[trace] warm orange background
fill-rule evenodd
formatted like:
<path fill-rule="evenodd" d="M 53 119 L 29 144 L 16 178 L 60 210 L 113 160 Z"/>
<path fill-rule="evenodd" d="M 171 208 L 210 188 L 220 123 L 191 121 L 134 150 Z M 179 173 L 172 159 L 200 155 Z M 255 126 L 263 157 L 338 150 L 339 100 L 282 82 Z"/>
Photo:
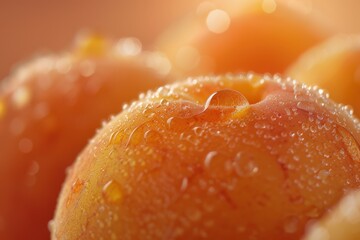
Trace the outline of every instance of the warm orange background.
<path fill-rule="evenodd" d="M 76 34 L 82 29 L 90 29 L 111 37 L 134 36 L 143 41 L 145 48 L 150 46 L 150 44 L 163 29 L 179 19 L 189 11 L 194 11 L 201 0 L 82 0 L 65 0 L 59 1 L 37 0 L 2 0 L 0 4 L 0 79 L 4 78 L 17 64 L 37 54 L 58 51 L 70 45 Z M 343 32 L 353 32 L 360 31 L 360 18 L 358 13 L 360 9 L 360 0 L 281 0 L 291 4 L 299 2 L 308 6 L 312 6 L 313 12 L 319 12 Z"/>

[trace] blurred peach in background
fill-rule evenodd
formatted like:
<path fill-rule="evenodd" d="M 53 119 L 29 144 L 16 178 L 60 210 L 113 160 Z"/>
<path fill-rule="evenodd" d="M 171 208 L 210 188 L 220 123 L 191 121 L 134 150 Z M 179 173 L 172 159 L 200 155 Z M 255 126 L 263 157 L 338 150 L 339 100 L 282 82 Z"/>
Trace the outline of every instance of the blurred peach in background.
<path fill-rule="evenodd" d="M 138 37 L 143 43 L 145 48 L 149 47 L 159 34 L 169 25 L 176 22 L 184 16 L 195 11 L 197 6 L 204 1 L 198 0 L 135 0 L 131 1 L 119 0 L 105 0 L 100 2 L 95 0 L 59 1 L 31 0 L 33 1 L 17 0 L 19 1 L 2 1 L 0 9 L 0 79 L 4 78 L 15 67 L 21 62 L 30 59 L 35 55 L 50 51 L 58 51 L 69 45 L 76 34 L 82 30 L 94 30 L 100 33 L 114 38 L 128 36 Z M 340 32 L 351 33 L 360 31 L 360 26 L 357 22 L 360 1 L 354 0 L 280 0 L 291 6 L 302 9 L 310 14 L 318 13 Z M 271 6 L 275 0 L 264 0 L 264 4 Z M 243 0 L 230 0 L 240 2 Z"/>

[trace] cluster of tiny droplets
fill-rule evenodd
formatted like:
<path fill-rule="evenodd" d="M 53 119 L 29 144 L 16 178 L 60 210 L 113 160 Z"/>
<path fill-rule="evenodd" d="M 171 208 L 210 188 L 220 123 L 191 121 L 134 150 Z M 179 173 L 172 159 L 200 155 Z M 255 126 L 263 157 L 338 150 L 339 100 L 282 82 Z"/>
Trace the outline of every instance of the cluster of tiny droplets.
<path fill-rule="evenodd" d="M 266 75 L 256 81 L 259 85 L 263 84 L 266 82 L 272 82 L 278 84 L 284 91 L 293 91 L 295 100 L 299 101 L 297 107 L 304 110 L 310 110 L 314 106 L 308 103 L 313 103 L 329 111 L 337 120 L 340 125 L 346 126 L 347 118 L 351 120 L 356 127 L 356 131 L 360 132 L 360 124 L 358 119 L 353 114 L 352 106 L 339 104 L 332 101 L 328 92 L 327 91 L 316 86 L 309 86 L 303 83 L 301 83 L 291 78 L 284 78 L 279 75 Z M 178 99 L 187 100 L 193 100 L 193 98 L 186 94 L 186 88 L 196 87 L 199 92 L 202 87 L 202 83 L 210 81 L 217 83 L 222 84 L 221 80 L 222 76 L 201 76 L 203 77 L 194 78 L 190 77 L 184 81 L 166 85 L 159 88 L 155 91 L 149 91 L 145 94 L 140 94 L 139 99 L 141 101 L 133 101 L 130 106 L 126 104 L 123 106 L 123 110 L 130 108 L 135 108 L 142 104 L 142 101 L 153 102 L 154 100 L 168 98 L 174 100 Z M 242 74 L 228 74 L 223 77 L 233 81 L 252 81 L 254 77 L 254 73 L 246 73 Z M 179 88 L 181 89 L 185 89 L 185 91 L 174 91 Z M 181 92 L 181 96 L 180 98 L 179 92 Z"/>

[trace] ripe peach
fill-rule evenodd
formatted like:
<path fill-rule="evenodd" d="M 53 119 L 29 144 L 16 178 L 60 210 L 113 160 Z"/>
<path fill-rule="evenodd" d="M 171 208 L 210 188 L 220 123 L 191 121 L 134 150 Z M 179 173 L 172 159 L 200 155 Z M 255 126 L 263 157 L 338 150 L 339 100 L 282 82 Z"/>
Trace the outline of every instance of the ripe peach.
<path fill-rule="evenodd" d="M 285 4 L 271 0 L 259 1 L 226 1 L 217 4 L 213 1 L 200 4 L 197 11 L 197 15 L 190 17 L 164 34 L 158 41 L 157 48 L 166 53 L 172 62 L 174 72 L 180 75 L 193 75 L 215 73 L 215 74 L 242 71 L 254 71 L 260 73 L 281 73 L 306 50 L 329 36 L 329 30 L 322 26 L 315 15 L 308 15 L 289 7 Z"/>
<path fill-rule="evenodd" d="M 341 200 L 340 203 L 318 222 L 312 226 L 311 225 L 310 231 L 304 239 L 305 240 L 335 240 L 339 239 L 350 240 L 355 240 L 360 239 L 360 231 L 359 227 L 360 221 L 360 192 L 358 189 L 357 191 L 350 193 Z"/>
<path fill-rule="evenodd" d="M 333 99 L 344 104 L 350 105 L 354 108 L 355 114 L 359 116 L 360 112 L 360 97 L 359 93 L 360 87 L 360 36 L 338 36 L 308 51 L 296 62 L 287 70 L 287 74 L 296 79 L 311 85 L 317 85 L 327 90 Z"/>
<path fill-rule="evenodd" d="M 59 239 L 214 239 L 298 239 L 303 235 L 305 226 L 310 221 L 320 217 L 343 196 L 344 191 L 360 187 L 360 148 L 360 127 L 358 121 L 344 109 L 330 100 L 319 90 L 288 80 L 282 80 L 278 77 L 250 75 L 228 76 L 195 78 L 163 87 L 141 98 L 107 124 L 90 143 L 78 158 L 63 187 L 52 227 L 52 239 Z"/>
<path fill-rule="evenodd" d="M 109 115 L 121 111 L 124 101 L 129 101 L 137 97 L 139 92 L 162 85 L 166 77 L 162 75 L 168 71 L 168 64 L 161 56 L 154 53 L 140 53 L 140 47 L 135 39 L 123 39 L 115 44 L 95 36 L 82 41 L 77 48 L 70 52 L 55 56 L 48 56 L 35 60 L 19 69 L 2 87 L 0 93 L 0 239 L 49 239 L 50 234 L 47 228 L 47 223 L 52 217 L 55 210 L 56 201 L 61 185 L 65 177 L 65 168 L 71 164 L 96 130 Z"/>

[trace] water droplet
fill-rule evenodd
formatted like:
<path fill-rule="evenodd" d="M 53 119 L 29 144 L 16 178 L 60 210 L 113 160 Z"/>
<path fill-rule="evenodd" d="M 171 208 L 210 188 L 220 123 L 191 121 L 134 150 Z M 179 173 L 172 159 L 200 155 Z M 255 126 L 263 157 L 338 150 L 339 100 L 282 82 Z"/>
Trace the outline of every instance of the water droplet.
<path fill-rule="evenodd" d="M 353 107 L 349 105 L 344 105 L 346 106 L 342 106 L 341 109 L 347 113 L 347 115 L 352 116 L 354 112 Z"/>
<path fill-rule="evenodd" d="M 251 176 L 255 175 L 259 170 L 258 166 L 257 165 L 252 159 L 251 157 L 242 156 L 244 155 L 240 152 L 236 154 L 236 155 L 233 162 L 233 165 L 235 172 L 237 175 L 242 177 Z"/>
<path fill-rule="evenodd" d="M 149 130 L 145 132 L 144 137 L 145 141 L 148 143 L 160 143 L 158 142 L 162 139 L 162 135 L 158 132 L 154 130 Z"/>
<path fill-rule="evenodd" d="M 210 166 L 211 162 L 213 159 L 218 153 L 216 151 L 212 151 L 208 153 L 205 158 L 204 163 L 205 167 L 209 168 L 208 167 Z"/>
<path fill-rule="evenodd" d="M 321 180 L 326 180 L 329 175 L 330 175 L 330 171 L 328 170 L 323 170 L 325 169 L 321 170 L 320 170 L 317 175 L 317 178 Z"/>
<path fill-rule="evenodd" d="M 113 180 L 111 180 L 105 184 L 102 190 L 103 196 L 105 200 L 109 203 L 115 204 L 121 202 L 123 198 L 123 193 L 122 189 L 120 185 L 117 181 Z"/>
<path fill-rule="evenodd" d="M 315 103 L 307 101 L 301 101 L 297 103 L 297 108 L 308 112 L 315 112 L 316 110 L 315 105 L 316 107 Z"/>
<path fill-rule="evenodd" d="M 168 106 L 169 105 L 169 101 L 165 99 L 161 99 L 160 102 L 161 106 L 162 105 Z M 161 86 L 161 88 L 162 88 L 162 87 Z"/>
<path fill-rule="evenodd" d="M 204 111 L 205 111 L 210 107 L 219 107 L 232 108 L 237 111 L 240 111 L 249 106 L 249 103 L 245 97 L 239 92 L 234 90 L 226 89 L 225 90 L 221 90 L 214 93 L 210 95 L 206 102 L 204 106 Z"/>
<path fill-rule="evenodd" d="M 115 145 L 119 144 L 125 139 L 125 135 L 124 135 L 123 131 L 113 131 L 110 136 L 109 140 L 109 144 L 115 144 Z"/>
<path fill-rule="evenodd" d="M 194 127 L 193 130 L 196 136 L 202 137 L 201 136 L 203 135 L 204 131 L 205 130 L 200 127 Z"/>
<path fill-rule="evenodd" d="M 141 53 L 142 49 L 142 44 L 139 39 L 130 37 L 132 38 L 128 38 L 120 39 L 117 43 L 115 47 L 116 51 L 121 55 L 126 56 L 135 56 Z"/>
<path fill-rule="evenodd" d="M 12 96 L 12 101 L 14 105 L 18 108 L 20 108 L 24 107 L 29 103 L 31 96 L 30 90 L 27 87 L 23 86 L 15 90 L 15 91 Z"/>
<path fill-rule="evenodd" d="M 146 122 L 136 127 L 130 134 L 128 140 L 126 144 L 126 146 L 129 146 L 129 144 L 137 145 L 138 144 L 143 140 L 144 136 L 144 131 L 146 126 Z"/>
<path fill-rule="evenodd" d="M 129 108 L 129 104 L 125 104 L 127 103 L 123 104 L 122 109 L 123 110 L 127 110 Z"/>
<path fill-rule="evenodd" d="M 71 189 L 73 193 L 77 193 L 81 191 L 84 186 L 84 181 L 80 180 L 81 179 L 76 179 L 76 181 L 72 184 L 72 188 Z"/>
<path fill-rule="evenodd" d="M 183 178 L 180 189 L 181 192 L 182 190 L 182 192 L 186 190 L 188 186 L 188 182 L 189 184 L 188 179 L 189 178 L 184 177 L 186 178 Z"/>
<path fill-rule="evenodd" d="M 298 228 L 299 222 L 298 218 L 294 216 L 290 216 L 286 218 L 284 223 L 283 228 L 285 232 L 291 234 L 297 232 Z"/>
<path fill-rule="evenodd" d="M 255 129 L 270 129 L 271 126 L 267 123 L 265 122 L 256 122 L 254 125 Z"/>
<path fill-rule="evenodd" d="M 23 153 L 30 153 L 32 151 L 33 147 L 33 143 L 30 139 L 26 138 L 22 138 L 19 142 L 18 146 L 19 150 Z"/>
<path fill-rule="evenodd" d="M 359 145 L 358 143 L 350 132 L 345 129 L 341 127 L 338 127 L 338 130 L 342 137 L 343 142 L 348 152 L 354 161 L 360 162 L 360 152 Z"/>
<path fill-rule="evenodd" d="M 230 17 L 226 11 L 220 9 L 216 9 L 211 11 L 210 11 L 206 19 L 206 25 L 209 30 L 211 32 L 219 34 L 224 32 L 227 31 L 230 25 L 231 21 Z"/>
<path fill-rule="evenodd" d="M 232 171 L 231 161 L 230 160 L 226 155 L 219 153 L 216 151 L 212 151 L 208 153 L 207 154 L 204 159 L 204 166 L 206 170 L 210 175 L 219 179 L 229 177 Z"/>

